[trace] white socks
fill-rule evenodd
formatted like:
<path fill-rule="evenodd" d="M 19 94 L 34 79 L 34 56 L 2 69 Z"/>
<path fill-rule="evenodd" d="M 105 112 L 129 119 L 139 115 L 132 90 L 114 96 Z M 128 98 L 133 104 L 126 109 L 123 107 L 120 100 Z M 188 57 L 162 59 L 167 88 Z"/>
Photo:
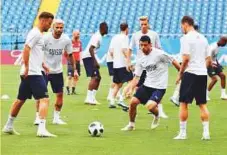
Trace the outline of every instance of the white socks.
<path fill-rule="evenodd" d="M 7 123 L 6 121 L 6 126 L 9 127 L 13 127 L 13 123 L 16 117 L 12 117 L 10 114 L 8 117 Z"/>
<path fill-rule="evenodd" d="M 186 134 L 187 125 L 187 121 L 180 121 L 180 133 Z"/>
<path fill-rule="evenodd" d="M 93 89 L 95 90 L 92 90 L 92 97 L 95 101 L 96 100 L 96 96 L 97 90 Z"/>
<path fill-rule="evenodd" d="M 93 95 L 93 91 L 89 90 L 87 90 L 87 97 L 86 98 L 90 100 L 91 100 Z"/>
<path fill-rule="evenodd" d="M 203 128 L 203 133 L 209 133 L 209 121 L 204 121 L 202 122 Z"/>
<path fill-rule="evenodd" d="M 129 122 L 129 126 L 135 127 L 135 122 Z"/>
<path fill-rule="evenodd" d="M 224 95 L 226 94 L 226 90 L 222 88 L 221 91 L 221 95 L 225 94 Z"/>
<path fill-rule="evenodd" d="M 38 130 L 42 130 L 40 131 L 46 130 L 46 120 L 44 119 L 40 119 L 40 124 L 39 122 Z"/>
<path fill-rule="evenodd" d="M 159 103 L 158 106 L 159 115 L 163 113 L 163 107 L 161 103 Z"/>
<path fill-rule="evenodd" d="M 60 111 L 56 111 L 55 109 L 54 114 L 54 119 L 58 120 L 60 117 Z"/>
<path fill-rule="evenodd" d="M 86 100 L 89 100 L 91 102 L 96 101 L 96 96 L 97 90 L 87 90 L 87 95 Z"/>

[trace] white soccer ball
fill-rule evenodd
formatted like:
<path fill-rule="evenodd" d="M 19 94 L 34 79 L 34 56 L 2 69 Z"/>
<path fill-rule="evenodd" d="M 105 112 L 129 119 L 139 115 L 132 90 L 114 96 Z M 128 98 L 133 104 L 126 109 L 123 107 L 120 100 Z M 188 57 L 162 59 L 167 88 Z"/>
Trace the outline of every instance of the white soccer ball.
<path fill-rule="evenodd" d="M 1 99 L 4 100 L 8 100 L 9 98 L 10 97 L 6 94 L 5 94 L 1 96 Z"/>
<path fill-rule="evenodd" d="M 95 137 L 99 137 L 103 134 L 104 130 L 104 127 L 100 122 L 96 121 L 91 123 L 90 123 L 88 127 L 88 131 L 91 136 Z"/>

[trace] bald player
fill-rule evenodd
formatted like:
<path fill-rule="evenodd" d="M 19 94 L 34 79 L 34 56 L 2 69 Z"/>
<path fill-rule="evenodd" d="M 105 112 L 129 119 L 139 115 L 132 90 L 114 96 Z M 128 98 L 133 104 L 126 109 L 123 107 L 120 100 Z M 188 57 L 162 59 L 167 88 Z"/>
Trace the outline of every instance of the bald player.
<path fill-rule="evenodd" d="M 79 30 L 75 30 L 73 33 L 72 41 L 73 51 L 73 57 L 75 62 L 76 68 L 75 70 L 76 72 L 74 77 L 74 71 L 72 65 L 70 61 L 68 61 L 67 66 L 67 78 L 66 85 L 67 95 L 72 95 L 76 94 L 76 86 L 79 79 L 80 73 L 80 61 L 82 49 L 82 42 L 80 40 L 80 32 Z M 70 87 L 72 90 L 72 92 L 70 92 Z"/>

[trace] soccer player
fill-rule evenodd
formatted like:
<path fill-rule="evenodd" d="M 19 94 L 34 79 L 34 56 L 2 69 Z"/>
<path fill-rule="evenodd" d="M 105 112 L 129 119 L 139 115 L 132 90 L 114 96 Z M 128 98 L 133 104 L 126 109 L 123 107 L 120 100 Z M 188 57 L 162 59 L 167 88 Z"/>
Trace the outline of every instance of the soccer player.
<path fill-rule="evenodd" d="M 110 48 L 107 53 L 106 61 L 107 63 L 108 72 L 111 79 L 111 83 L 108 94 L 107 99 L 107 101 L 110 101 L 112 97 L 112 93 L 114 88 L 113 77 L 113 59 L 110 52 Z"/>
<path fill-rule="evenodd" d="M 211 58 L 208 49 L 209 47 L 207 39 L 203 35 L 193 29 L 194 21 L 190 16 L 184 16 L 181 21 L 181 26 L 182 30 L 185 35 L 180 40 L 181 45 L 182 63 L 176 82 L 178 83 L 181 79 L 180 96 L 179 100 L 180 102 L 179 116 L 180 118 L 180 130 L 178 135 L 173 139 L 179 140 L 187 138 L 186 127 L 187 127 L 188 109 L 188 104 L 192 103 L 192 102 L 195 97 L 196 103 L 200 109 L 200 114 L 203 126 L 203 130 L 202 139 L 206 140 L 210 139 L 209 128 L 209 112 L 206 104 L 207 100 L 206 99 L 207 77 L 207 66 L 211 65 Z"/>
<path fill-rule="evenodd" d="M 102 36 L 103 36 L 108 33 L 108 26 L 106 22 L 102 22 L 99 26 L 99 31 L 94 34 L 91 38 L 84 52 L 83 53 L 83 61 L 87 76 L 87 77 L 91 77 L 88 87 L 87 94 L 87 96 L 85 100 L 85 103 L 95 105 L 98 103 L 96 99 L 96 94 L 100 84 L 101 78 L 99 70 L 100 67 L 95 56 L 96 51 L 100 46 L 102 40 Z"/>
<path fill-rule="evenodd" d="M 67 62 L 67 70 L 68 74 L 66 90 L 67 90 L 67 95 L 73 94 L 72 95 L 76 94 L 75 90 L 76 88 L 77 83 L 79 79 L 80 73 L 80 57 L 82 50 L 82 42 L 80 40 L 80 34 L 79 30 L 75 30 L 73 33 L 72 46 L 73 44 L 73 56 L 76 66 L 76 71 L 77 71 L 74 75 L 74 71 L 72 65 L 70 61 Z M 72 87 L 72 91 L 70 94 L 70 87 Z"/>
<path fill-rule="evenodd" d="M 140 24 L 141 30 L 137 32 L 135 32 L 132 36 L 129 48 L 129 49 L 131 53 L 133 49 L 136 49 L 137 54 L 136 59 L 137 60 L 143 55 L 142 51 L 140 49 L 139 45 L 139 41 L 142 36 L 147 35 L 150 37 L 152 46 L 156 48 L 157 48 L 161 49 L 161 45 L 159 37 L 159 35 L 155 32 L 149 29 L 148 17 L 147 16 L 143 16 L 138 20 L 140 20 Z M 161 103 L 159 104 L 158 105 L 160 116 L 160 117 L 164 118 L 168 118 L 168 116 L 164 113 L 162 104 Z M 146 71 L 144 70 L 141 76 L 138 84 L 137 87 L 141 86 L 144 83 L 146 75 Z"/>
<path fill-rule="evenodd" d="M 116 108 L 115 104 L 115 100 L 118 92 L 119 90 L 125 82 L 131 81 L 133 79 L 133 75 L 131 71 L 132 70 L 127 70 L 128 62 L 129 64 L 131 55 L 128 50 L 129 43 L 128 32 L 128 24 L 126 23 L 121 23 L 120 26 L 121 33 L 114 36 L 111 41 L 110 46 L 110 52 L 113 58 L 113 73 L 114 73 L 113 77 L 114 87 L 110 103 L 109 108 Z M 122 98 L 120 101 L 119 99 L 118 105 L 122 107 L 122 108 L 126 108 L 128 107 L 124 104 Z"/>
<path fill-rule="evenodd" d="M 209 95 L 209 93 L 218 80 L 218 76 L 220 77 L 221 81 L 221 99 L 223 100 L 227 100 L 227 96 L 225 88 L 226 86 L 226 77 L 224 73 L 223 72 L 223 68 L 220 64 L 217 59 L 218 49 L 218 47 L 222 47 L 226 45 L 227 43 L 227 37 L 223 37 L 225 36 L 221 37 L 219 41 L 211 44 L 209 49 L 211 53 L 212 63 L 212 67 L 211 65 L 208 69 L 208 75 L 210 76 L 211 80 L 210 84 L 208 85 L 207 96 L 207 100 L 210 100 Z"/>
<path fill-rule="evenodd" d="M 114 71 L 113 66 L 113 59 L 110 52 L 110 48 L 107 53 L 107 55 L 106 59 L 108 71 L 111 81 L 111 82 L 107 98 L 107 101 L 110 101 L 112 97 L 112 94 L 115 84 L 113 81 L 113 73 L 114 75 L 113 71 L 114 73 L 113 69 Z M 121 89 L 119 89 L 117 96 L 119 99 L 120 100 L 122 100 L 123 102 L 124 98 L 122 94 Z"/>
<path fill-rule="evenodd" d="M 13 123 L 25 101 L 33 96 L 35 99 L 40 101 L 39 112 L 39 116 L 40 122 L 38 127 L 37 136 L 42 137 L 55 137 L 57 136 L 48 132 L 46 128 L 46 120 L 48 109 L 49 99 L 46 85 L 43 77 L 41 73 L 44 53 L 43 49 L 44 47 L 44 43 L 43 32 L 48 31 L 52 23 L 54 17 L 52 13 L 46 12 L 42 12 L 39 16 L 39 21 L 38 26 L 33 28 L 28 34 L 25 44 L 23 52 L 23 64 L 20 73 L 21 77 L 21 81 L 17 98 L 17 100 L 13 102 L 8 119 L 3 129 L 3 133 L 14 134 L 20 134 L 15 131 L 13 127 Z"/>
<path fill-rule="evenodd" d="M 168 67 L 169 63 L 171 63 L 179 70 L 180 66 L 176 60 L 175 60 L 166 53 L 163 50 L 152 47 L 152 44 L 150 39 L 149 36 L 142 36 L 140 40 L 140 45 L 141 51 L 145 54 L 139 58 L 136 63 L 135 70 L 135 76 L 133 80 L 130 84 L 131 85 L 131 89 L 135 88 L 139 81 L 140 77 L 142 74 L 143 70 L 146 70 L 147 74 L 145 81 L 136 91 L 136 92 L 133 98 L 131 99 L 129 109 L 129 115 L 130 121 L 128 125 L 125 125 L 127 126 L 121 129 L 124 131 L 130 131 L 135 129 L 135 122 L 137 107 L 140 103 L 144 104 L 150 112 L 154 114 L 154 118 L 152 123 L 151 125 L 151 129 L 158 127 L 159 123 L 159 114 L 158 105 L 160 102 L 165 93 L 167 87 L 168 81 Z"/>
<path fill-rule="evenodd" d="M 170 98 L 170 101 L 175 105 L 178 107 L 179 107 L 179 94 L 180 86 L 181 82 L 180 82 L 178 83 L 177 83 L 173 94 Z M 195 24 L 193 27 L 195 28 L 193 29 L 199 32 L 199 26 Z M 181 65 L 181 60 L 180 63 Z"/>
<path fill-rule="evenodd" d="M 62 124 L 67 124 L 60 118 L 60 114 L 63 104 L 63 92 L 64 84 L 63 77 L 62 56 L 65 51 L 68 55 L 69 60 L 72 64 L 74 70 L 74 62 L 72 54 L 72 44 L 70 38 L 65 34 L 63 34 L 64 26 L 64 21 L 60 19 L 55 19 L 53 25 L 53 32 L 49 33 L 44 36 L 44 63 L 48 69 L 50 71 L 49 72 L 46 76 L 46 83 L 47 85 L 49 81 L 50 82 L 52 90 L 56 95 L 55 107 L 53 121 L 52 123 L 61 125 Z M 34 124 L 38 124 L 39 122 L 39 116 L 38 118 L 36 113 L 36 118 Z M 39 107 L 40 105 L 36 106 Z M 39 102 L 36 103 L 39 104 Z"/>

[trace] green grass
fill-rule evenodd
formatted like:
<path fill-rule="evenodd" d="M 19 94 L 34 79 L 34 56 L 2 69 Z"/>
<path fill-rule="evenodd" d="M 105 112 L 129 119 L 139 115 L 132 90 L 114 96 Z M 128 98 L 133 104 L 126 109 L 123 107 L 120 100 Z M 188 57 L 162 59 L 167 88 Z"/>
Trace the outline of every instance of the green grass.
<path fill-rule="evenodd" d="M 22 134 L 19 136 L 1 134 L 1 154 L 6 155 L 34 155 L 38 154 L 45 155 L 92 155 L 96 154 L 103 155 L 143 155 L 147 154 L 162 155 L 227 155 L 227 127 L 226 123 L 227 117 L 227 101 L 223 101 L 219 99 L 220 95 L 220 84 L 218 83 L 210 95 L 211 99 L 209 106 L 211 116 L 210 127 L 212 141 L 201 141 L 202 126 L 199 117 L 199 109 L 193 104 L 190 108 L 188 124 L 188 139 L 183 141 L 178 141 L 171 139 L 177 134 L 178 128 L 178 108 L 174 106 L 170 103 L 169 99 L 174 89 L 174 83 L 176 76 L 176 71 L 170 67 L 169 78 L 169 86 L 162 102 L 164 105 L 164 109 L 170 119 L 162 119 L 160 127 L 155 130 L 150 130 L 150 126 L 152 119 L 151 115 L 147 115 L 147 110 L 142 105 L 138 107 L 138 115 L 136 125 L 136 130 L 132 132 L 123 132 L 119 130 L 128 123 L 128 114 L 119 109 L 109 109 L 106 99 L 108 91 L 108 86 L 110 81 L 107 72 L 107 68 L 101 68 L 102 76 L 101 86 L 96 98 L 103 104 L 96 106 L 88 106 L 83 103 L 85 97 L 88 80 L 85 76 L 84 70 L 79 82 L 77 91 L 80 95 L 72 96 L 65 96 L 64 101 L 64 106 L 61 114 L 63 118 L 69 124 L 64 126 L 51 125 L 53 109 L 53 105 L 55 98 L 50 90 L 50 101 L 47 129 L 58 136 L 57 138 L 40 138 L 36 137 L 36 131 L 37 127 L 33 125 L 35 114 L 35 107 L 34 100 L 28 100 L 23 107 L 15 122 L 15 129 Z M 10 95 L 10 99 L 6 101 L 1 101 L 1 129 L 7 119 L 9 109 L 13 101 L 17 95 L 19 80 L 19 67 L 15 66 L 2 66 L 1 93 Z M 97 138 L 90 137 L 87 131 L 88 124 L 96 120 L 102 121 L 105 129 L 103 137 Z"/>

